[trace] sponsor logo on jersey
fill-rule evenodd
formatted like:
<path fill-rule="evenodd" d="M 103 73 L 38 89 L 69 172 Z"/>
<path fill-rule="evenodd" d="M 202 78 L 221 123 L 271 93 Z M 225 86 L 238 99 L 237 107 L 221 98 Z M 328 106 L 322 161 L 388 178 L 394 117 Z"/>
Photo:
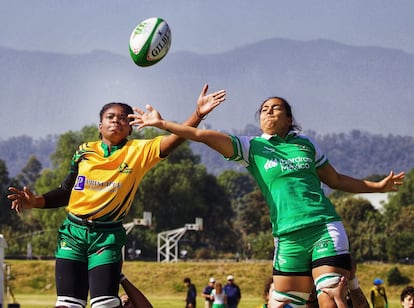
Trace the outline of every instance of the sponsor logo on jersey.
<path fill-rule="evenodd" d="M 118 168 L 120 173 L 130 173 L 132 172 L 132 168 L 129 168 L 128 164 L 126 162 L 122 162 Z"/>
<path fill-rule="evenodd" d="M 286 159 L 270 159 L 265 162 L 264 167 L 266 171 L 279 165 L 282 172 L 294 171 L 306 169 L 311 169 L 312 159 L 307 157 L 297 156 L 297 157 Z"/>
<path fill-rule="evenodd" d="M 264 168 L 267 172 L 268 169 L 274 168 L 278 165 L 278 161 L 277 159 L 273 159 L 271 160 L 267 160 L 264 166 Z"/>
<path fill-rule="evenodd" d="M 79 191 L 81 191 L 85 189 L 86 186 L 89 189 L 98 191 L 99 190 L 105 190 L 115 192 L 121 187 L 121 183 L 117 182 L 109 181 L 100 181 L 91 179 L 87 179 L 85 176 L 81 175 L 80 174 L 77 178 L 76 182 L 73 189 Z"/>
<path fill-rule="evenodd" d="M 276 153 L 277 152 L 276 149 L 269 147 L 265 146 L 262 148 L 264 148 L 262 152 L 264 154 L 272 153 Z"/>
<path fill-rule="evenodd" d="M 72 248 L 66 245 L 68 244 L 63 240 L 61 241 L 60 242 L 60 249 L 65 250 L 72 250 Z"/>
<path fill-rule="evenodd" d="M 317 253 L 320 253 L 328 250 L 329 245 L 329 241 L 327 240 L 322 240 L 315 244 Z"/>
<path fill-rule="evenodd" d="M 81 175 L 80 174 L 77 178 L 76 182 L 73 189 L 76 190 L 84 190 L 86 177 Z"/>

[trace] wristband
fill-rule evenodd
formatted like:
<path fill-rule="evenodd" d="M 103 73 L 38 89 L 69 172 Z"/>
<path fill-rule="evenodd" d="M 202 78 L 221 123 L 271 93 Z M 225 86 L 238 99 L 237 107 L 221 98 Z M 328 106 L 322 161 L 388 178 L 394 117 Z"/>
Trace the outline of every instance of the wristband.
<path fill-rule="evenodd" d="M 355 276 L 354 278 L 348 281 L 348 286 L 350 290 L 355 290 L 359 288 L 359 282 L 357 277 Z"/>
<path fill-rule="evenodd" d="M 120 283 L 127 279 L 125 275 L 122 273 L 120 273 Z"/>

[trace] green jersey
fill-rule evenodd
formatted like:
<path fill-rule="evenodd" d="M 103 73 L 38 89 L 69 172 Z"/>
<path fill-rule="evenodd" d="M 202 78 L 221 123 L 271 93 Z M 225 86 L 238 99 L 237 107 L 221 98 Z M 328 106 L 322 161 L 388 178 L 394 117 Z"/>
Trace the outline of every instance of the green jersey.
<path fill-rule="evenodd" d="M 328 159 L 309 138 L 296 132 L 291 131 L 285 139 L 279 137 L 265 134 L 261 136 L 231 136 L 236 155 L 227 159 L 241 162 L 256 180 L 270 209 L 270 218 L 272 225 L 272 232 L 275 237 L 310 226 L 319 225 L 341 220 L 331 203 L 324 193 L 316 169 L 328 163 Z"/>

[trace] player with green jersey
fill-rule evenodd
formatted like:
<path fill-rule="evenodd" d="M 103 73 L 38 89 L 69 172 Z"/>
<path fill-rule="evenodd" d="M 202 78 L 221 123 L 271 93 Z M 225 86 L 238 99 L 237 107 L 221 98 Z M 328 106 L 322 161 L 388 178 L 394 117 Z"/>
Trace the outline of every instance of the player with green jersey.
<path fill-rule="evenodd" d="M 56 307 L 83 308 L 87 305 L 88 290 L 90 294 L 90 303 L 92 308 L 104 308 L 121 307 L 121 302 L 118 296 L 122 259 L 121 250 L 125 243 L 126 233 L 122 223 L 132 204 L 135 194 L 144 175 L 162 159 L 168 156 L 184 139 L 172 134 L 145 140 L 127 140 L 132 131 L 134 111 L 129 105 L 122 103 L 110 103 L 103 106 L 100 113 L 99 131 L 101 140 L 82 144 L 73 157 L 69 174 L 59 188 L 53 190 L 43 195 L 35 195 L 25 186 L 22 191 L 14 187 L 9 188 L 10 193 L 8 197 L 12 202 L 11 208 L 19 212 L 21 209 L 66 207 L 68 215 L 58 231 L 58 241 L 56 253 L 56 282 L 57 296 Z M 211 111 L 225 99 L 226 92 L 222 90 L 206 95 L 209 86 L 205 85 L 198 99 L 196 110 L 183 124 L 195 126 Z"/>
<path fill-rule="evenodd" d="M 285 301 L 292 307 L 304 307 L 315 283 L 318 292 L 324 288 L 336 285 L 342 280 L 342 276 L 349 277 L 351 266 L 348 239 L 341 220 L 330 201 L 324 195 L 320 184 L 324 183 L 333 189 L 338 189 L 350 192 L 381 192 L 396 191 L 398 186 L 402 184 L 404 173 L 395 174 L 391 172 L 387 177 L 377 182 L 356 179 L 337 172 L 318 148 L 310 139 L 298 133 L 298 127 L 294 122 L 290 104 L 282 97 L 270 97 L 262 103 L 258 112 L 263 135 L 256 137 L 238 137 L 212 130 L 202 130 L 163 120 L 158 112 L 150 106 L 147 107 L 148 112 L 140 111 L 133 123 L 141 127 L 152 126 L 167 130 L 184 138 L 204 143 L 220 153 L 226 158 L 242 163 L 255 178 L 269 207 L 273 234 L 275 238 L 275 250 L 273 270 L 273 277 L 275 288 L 271 296 L 270 307 L 281 307 Z M 321 306 L 335 306 L 334 300 L 324 293 L 320 293 L 318 297 Z"/>

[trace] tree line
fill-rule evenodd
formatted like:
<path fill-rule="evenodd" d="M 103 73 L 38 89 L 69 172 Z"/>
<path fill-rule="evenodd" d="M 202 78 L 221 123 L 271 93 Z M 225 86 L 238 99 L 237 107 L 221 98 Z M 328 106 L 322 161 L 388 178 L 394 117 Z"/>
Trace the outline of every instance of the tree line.
<path fill-rule="evenodd" d="M 140 249 L 142 258 L 155 260 L 157 251 L 157 234 L 164 231 L 179 228 L 199 217 L 203 218 L 204 230 L 187 232 L 180 241 L 179 248 L 187 251 L 189 257 L 197 259 L 238 258 L 271 259 L 273 254 L 273 241 L 270 230 L 269 211 L 255 182 L 244 169 L 224 168 L 217 174 L 210 172 L 191 143 L 187 142 L 178 148 L 175 152 L 149 172 L 144 178 L 125 222 L 142 217 L 144 211 L 151 211 L 153 219 L 151 228 L 136 227 L 127 235 L 127 248 Z M 56 144 L 50 159 L 50 167 L 45 168 L 35 154 L 30 156 L 22 169 L 15 176 L 9 176 L 5 159 L 0 159 L 0 189 L 2 209 L 0 213 L 0 231 L 6 238 L 8 245 L 6 256 L 26 256 L 29 243 L 35 257 L 53 256 L 56 243 L 56 231 L 66 215 L 64 208 L 26 211 L 18 215 L 10 210 L 10 201 L 6 198 L 8 186 L 28 186 L 38 193 L 43 193 L 58 186 L 64 178 L 69 168 L 70 160 L 78 145 L 85 141 L 98 139 L 98 132 L 96 126 L 85 126 L 82 130 L 68 132 L 56 137 Z M 411 222 L 414 217 L 414 170 L 399 167 L 396 171 L 405 170 L 407 174 L 405 183 L 398 193 L 392 194 L 382 210 L 375 209 L 369 201 L 352 195 L 335 191 L 328 192 L 338 212 L 342 217 L 349 236 L 352 254 L 357 261 L 375 260 L 382 261 L 409 261 L 414 255 L 414 232 Z M 413 147 L 413 140 L 392 136 L 386 137 L 390 151 L 376 136 L 372 136 L 375 144 L 370 147 L 369 138 L 360 132 L 354 131 L 347 135 L 311 136 L 327 142 L 320 145 L 335 160 L 344 161 L 350 169 L 357 165 L 360 153 L 367 152 L 374 162 L 381 153 L 392 156 L 397 161 L 414 155 L 408 152 L 395 154 L 395 148 Z M 371 159 L 364 159 L 359 164 L 359 171 L 372 170 L 371 178 L 379 178 L 378 167 L 370 169 Z M 161 133 L 154 129 L 146 129 L 140 132 L 134 132 L 132 138 L 151 138 Z M 346 148 L 336 156 L 334 150 L 352 140 L 358 142 L 358 149 Z M 393 168 L 381 161 L 381 172 L 387 172 Z M 394 142 L 397 138 L 402 142 L 398 147 Z M 346 168 L 332 162 L 337 169 Z M 341 170 L 348 174 L 357 175 Z"/>

